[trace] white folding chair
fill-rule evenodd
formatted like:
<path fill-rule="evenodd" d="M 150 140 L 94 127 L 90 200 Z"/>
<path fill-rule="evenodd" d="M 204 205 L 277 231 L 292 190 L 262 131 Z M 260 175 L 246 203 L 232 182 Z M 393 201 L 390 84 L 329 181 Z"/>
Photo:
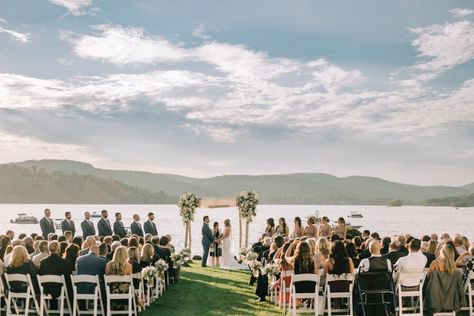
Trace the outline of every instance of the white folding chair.
<path fill-rule="evenodd" d="M 4 283 L 3 284 L 3 279 L 0 275 L 0 315 L 2 311 L 6 311 L 5 304 L 6 306 L 6 299 Z"/>
<path fill-rule="evenodd" d="M 431 316 L 456 316 L 456 312 L 452 311 L 454 312 L 443 312 L 435 313 Z"/>
<path fill-rule="evenodd" d="M 71 315 L 71 307 L 68 296 L 66 284 L 64 276 L 52 275 L 42 275 L 44 276 L 37 275 L 40 291 L 40 316 L 43 316 L 45 311 L 48 315 L 52 313 L 57 313 L 61 316 L 63 316 L 65 311 L 65 306 L 66 304 L 68 314 Z M 60 296 L 54 299 L 51 294 L 46 294 L 44 290 L 44 286 L 49 284 L 55 284 L 61 286 Z M 53 300 L 57 300 L 59 309 L 55 310 L 51 309 L 51 303 Z M 48 306 L 48 301 L 49 303 L 49 309 Z"/>
<path fill-rule="evenodd" d="M 163 278 L 159 277 L 157 277 L 156 281 L 156 285 L 154 291 L 154 297 L 155 299 L 159 298 L 159 296 L 163 295 L 163 293 L 165 289 L 165 281 Z"/>
<path fill-rule="evenodd" d="M 35 311 L 39 316 L 39 309 L 37 301 L 36 301 L 34 289 L 30 275 L 20 274 L 10 274 L 4 273 L 8 292 L 6 303 L 6 316 L 18 316 L 23 315 L 28 316 L 30 309 L 30 303 L 33 303 Z M 15 282 L 17 286 L 19 282 L 22 283 L 26 286 L 26 292 L 15 292 Z M 25 300 L 24 309 L 19 309 L 17 300 Z M 13 314 L 11 308 L 13 304 L 14 312 Z M 21 313 L 23 310 L 23 314 Z"/>
<path fill-rule="evenodd" d="M 474 316 L 474 308 L 473 304 L 474 296 L 474 271 L 471 271 L 469 274 L 464 286 L 465 290 L 465 293 L 467 297 L 468 306 L 467 307 L 463 307 L 460 309 L 464 311 L 466 310 L 468 311 L 468 315 L 470 316 Z"/>
<path fill-rule="evenodd" d="M 338 313 L 339 316 L 353 316 L 353 292 L 354 274 L 347 273 L 349 274 L 334 275 L 336 274 L 327 274 L 326 277 L 325 289 L 324 290 L 325 304 L 327 304 L 327 310 L 328 316 L 330 316 L 334 313 Z M 332 299 L 347 299 L 347 308 L 342 308 L 332 309 Z M 347 288 L 347 291 L 341 291 L 337 289 L 338 285 L 342 288 L 342 287 Z M 340 313 L 347 313 L 345 314 L 339 314 Z"/>
<path fill-rule="evenodd" d="M 147 295 L 145 294 L 144 281 L 141 273 L 139 271 L 138 273 L 132 274 L 132 278 L 135 283 L 138 283 L 138 287 L 137 288 L 134 284 L 134 289 L 135 297 L 141 300 L 145 301 L 144 309 L 147 306 L 146 301 Z"/>
<path fill-rule="evenodd" d="M 131 275 L 126 276 L 108 275 L 110 276 L 105 275 L 105 283 L 107 302 L 107 316 L 111 316 L 113 314 L 127 314 L 130 316 L 137 315 L 137 310 L 134 293 L 133 282 Z M 127 300 L 127 304 L 128 310 L 112 310 L 111 302 L 115 300 Z M 113 293 L 110 288 L 115 284 L 128 284 L 128 291 L 124 293 Z"/>
<path fill-rule="evenodd" d="M 288 288 L 286 285 L 286 281 L 285 283 L 286 278 L 290 277 L 290 278 L 294 275 L 294 271 L 290 270 L 286 270 L 288 271 L 283 271 L 281 272 L 281 276 L 280 293 L 279 292 L 280 298 L 278 303 L 279 307 L 283 307 L 283 310 L 286 314 L 287 300 L 287 293 L 289 297 L 289 295 L 291 291 L 291 284 Z"/>
<path fill-rule="evenodd" d="M 309 312 L 314 311 L 314 315 L 317 316 L 319 312 L 319 301 L 318 297 L 319 295 L 319 291 L 320 275 L 316 274 L 294 274 L 291 281 L 290 302 L 289 311 L 291 308 L 292 315 L 296 315 L 300 311 L 305 313 Z M 295 283 L 301 282 L 303 281 L 310 281 L 315 283 L 315 287 L 313 292 L 307 293 L 300 293 L 296 291 Z M 297 299 L 310 299 L 312 303 L 313 309 L 310 303 L 308 308 L 297 309 Z"/>
<path fill-rule="evenodd" d="M 99 314 L 105 316 L 103 306 L 102 295 L 100 287 L 99 277 L 96 275 L 72 275 L 71 280 L 73 291 L 73 316 L 77 316 L 77 313 L 82 314 L 87 314 L 96 316 Z M 80 293 L 77 286 L 82 285 L 88 284 L 94 287 L 93 293 Z M 93 302 L 93 310 L 91 311 L 87 309 L 81 311 L 79 301 L 81 300 L 85 301 L 85 306 L 87 307 L 90 302 Z M 100 312 L 98 309 L 100 306 Z"/>
<path fill-rule="evenodd" d="M 268 284 L 269 302 L 273 302 L 276 306 L 277 305 L 277 301 L 276 300 L 277 296 L 276 295 L 277 291 L 276 288 L 273 290 L 271 290 L 271 286 L 276 282 L 275 274 L 274 276 L 273 274 L 269 276 Z"/>
<path fill-rule="evenodd" d="M 426 274 L 423 272 L 418 273 L 400 273 L 398 277 L 396 292 L 398 296 L 398 310 L 400 316 L 423 316 L 423 286 Z M 404 298 L 411 298 L 413 304 L 415 301 L 414 306 L 404 307 L 403 302 Z"/>

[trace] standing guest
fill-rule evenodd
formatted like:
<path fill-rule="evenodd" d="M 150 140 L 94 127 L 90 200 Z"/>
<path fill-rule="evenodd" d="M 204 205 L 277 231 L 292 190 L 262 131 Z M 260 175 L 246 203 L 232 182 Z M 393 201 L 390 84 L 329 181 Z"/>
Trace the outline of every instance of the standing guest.
<path fill-rule="evenodd" d="M 94 224 L 90 219 L 90 212 L 85 212 L 84 215 L 85 218 L 81 224 L 82 234 L 83 232 L 82 236 L 85 240 L 88 236 L 92 236 L 96 235 L 96 231 L 94 225 Z"/>
<path fill-rule="evenodd" d="M 389 259 L 384 257 L 380 254 L 381 246 L 379 241 L 374 240 L 369 243 L 368 248 L 371 256 L 362 260 L 359 265 L 358 271 L 362 273 L 365 272 L 392 272 L 392 265 Z"/>
<path fill-rule="evenodd" d="M 329 238 L 331 234 L 333 229 L 329 223 L 330 222 L 328 217 L 324 216 L 322 219 L 321 224 L 318 230 L 318 237 L 324 237 Z"/>
<path fill-rule="evenodd" d="M 115 221 L 113 226 L 114 234 L 122 238 L 126 237 L 127 233 L 125 229 L 124 225 L 122 221 L 122 216 L 120 212 L 116 212 L 118 213 L 115 213 Z"/>
<path fill-rule="evenodd" d="M 289 228 L 284 217 L 280 217 L 282 218 L 279 218 L 279 223 L 275 230 L 275 233 L 284 236 L 289 236 Z"/>
<path fill-rule="evenodd" d="M 66 231 L 70 231 L 74 237 L 76 231 L 74 222 L 71 218 L 71 212 L 67 211 L 69 212 L 65 212 L 65 218 L 61 223 L 61 227 L 63 234 L 63 236 Z"/>
<path fill-rule="evenodd" d="M 44 212 L 44 216 L 40 221 L 40 226 L 42 233 L 43 238 L 48 239 L 49 234 L 54 234 L 55 232 L 55 228 L 53 220 L 50 218 L 51 214 L 51 213 L 50 209 L 45 209 Z"/>
<path fill-rule="evenodd" d="M 70 244 L 66 249 L 65 254 L 64 252 L 63 258 L 68 260 L 70 263 L 71 271 L 75 271 L 76 269 L 76 263 L 78 256 L 79 258 L 79 253 L 80 249 L 78 245 L 74 244 Z"/>
<path fill-rule="evenodd" d="M 304 232 L 304 235 L 310 238 L 317 238 L 318 230 L 316 226 L 316 220 L 314 216 L 310 216 L 307 220 L 307 225 Z"/>
<path fill-rule="evenodd" d="M 140 223 L 140 218 L 138 214 L 134 214 L 133 217 L 133 221 L 130 227 L 132 236 L 133 234 L 142 237 L 144 236 L 144 233 Z"/>
<path fill-rule="evenodd" d="M 337 236 L 339 236 L 340 239 L 343 240 L 346 238 L 348 229 L 347 228 L 345 221 L 343 217 L 339 217 L 335 228 L 334 231 Z"/>
<path fill-rule="evenodd" d="M 208 258 L 210 245 L 214 242 L 215 239 L 209 226 L 209 217 L 204 215 L 203 220 L 203 224 L 201 232 L 202 232 L 202 239 L 203 253 L 201 265 L 202 267 L 206 267 Z M 160 243 L 161 245 L 161 241 L 160 239 Z"/>
<path fill-rule="evenodd" d="M 41 240 L 39 244 L 39 249 L 40 253 L 36 255 L 32 258 L 32 261 L 38 269 L 40 268 L 40 264 L 42 260 L 48 257 L 49 257 L 48 241 L 44 240 Z"/>
<path fill-rule="evenodd" d="M 61 257 L 59 252 L 60 248 L 60 244 L 56 241 L 52 241 L 49 245 L 50 256 L 42 260 L 40 266 L 39 271 L 39 275 L 60 275 L 64 276 L 66 284 L 67 292 L 72 294 L 72 289 L 70 276 L 72 275 L 71 263 L 70 261 Z M 59 297 L 61 293 L 62 285 L 58 284 L 50 284 L 46 283 L 43 287 L 44 289 L 44 293 L 48 295 L 48 294 L 55 298 Z M 56 305 L 51 307 L 53 309 L 57 308 L 57 300 L 52 300 Z"/>
<path fill-rule="evenodd" d="M 27 250 L 24 246 L 19 245 L 14 248 L 12 252 L 11 262 L 7 266 L 6 273 L 11 274 L 17 274 L 30 275 L 35 293 L 40 293 L 39 288 L 37 276 L 37 271 L 35 266 L 33 262 L 29 258 Z M 21 282 L 12 282 L 11 286 L 11 290 L 15 292 L 26 292 L 26 284 Z"/>
<path fill-rule="evenodd" d="M 299 217 L 295 217 L 294 222 L 294 229 L 293 231 L 292 238 L 301 238 L 304 234 L 304 229 L 302 225 L 301 218 Z"/>
<path fill-rule="evenodd" d="M 275 223 L 273 218 L 268 218 L 267 221 L 267 225 L 265 229 L 265 233 L 267 233 L 271 238 L 274 235 L 275 231 Z"/>
<path fill-rule="evenodd" d="M 81 256 L 77 259 L 76 264 L 76 271 L 77 275 L 91 275 L 95 276 L 98 275 L 101 283 L 103 284 L 104 280 L 105 269 L 107 262 L 103 257 L 99 257 L 99 247 L 95 245 L 90 248 L 88 255 Z M 78 289 L 80 293 L 94 293 L 95 287 L 93 284 L 86 283 L 82 283 L 78 285 Z"/>
<path fill-rule="evenodd" d="M 324 271 L 325 275 L 328 274 L 334 274 L 338 275 L 350 273 L 354 273 L 354 265 L 351 259 L 348 255 L 345 248 L 344 244 L 340 241 L 336 241 L 332 247 L 332 251 L 330 257 L 326 261 L 324 265 Z"/>
<path fill-rule="evenodd" d="M 392 241 L 389 246 L 389 253 L 388 253 L 383 256 L 390 261 L 392 267 L 401 257 L 405 256 L 400 252 L 400 243 L 399 239 L 395 237 Z"/>
<path fill-rule="evenodd" d="M 153 236 L 157 236 L 158 234 L 157 228 L 155 223 L 154 222 L 154 214 L 153 212 L 149 212 L 148 215 L 148 219 L 144 224 L 144 230 L 145 234 L 150 234 Z"/>
<path fill-rule="evenodd" d="M 398 259 L 394 266 L 397 273 L 419 273 L 423 272 L 426 265 L 427 259 L 420 250 L 421 246 L 421 241 L 416 238 L 411 240 L 409 247 L 409 254 Z M 418 282 L 415 283 L 407 281 L 407 283 L 401 285 L 410 287 L 418 285 Z"/>
<path fill-rule="evenodd" d="M 100 237 L 105 236 L 112 236 L 113 234 L 109 219 L 108 218 L 108 212 L 107 210 L 103 210 L 101 213 L 102 216 L 97 225 L 98 231 Z"/>

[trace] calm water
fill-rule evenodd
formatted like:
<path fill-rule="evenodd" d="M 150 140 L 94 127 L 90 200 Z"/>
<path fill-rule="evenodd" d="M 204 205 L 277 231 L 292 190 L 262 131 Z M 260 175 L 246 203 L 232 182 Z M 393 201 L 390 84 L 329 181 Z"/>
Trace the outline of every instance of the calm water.
<path fill-rule="evenodd" d="M 255 241 L 265 228 L 266 217 L 274 217 L 276 221 L 280 217 L 285 217 L 288 223 L 292 223 L 294 216 L 299 216 L 303 219 L 318 210 L 321 216 L 326 215 L 333 221 L 340 216 L 346 217 L 350 211 L 360 211 L 365 218 L 359 219 L 349 219 L 353 225 L 362 225 L 364 229 L 378 232 L 382 235 L 390 235 L 402 233 L 408 233 L 418 236 L 427 233 L 458 233 L 468 236 L 470 240 L 474 240 L 474 208 L 431 207 L 415 206 L 406 206 L 395 208 L 388 208 L 384 206 L 365 206 L 297 205 L 260 205 L 257 210 L 257 216 L 251 224 L 250 229 L 250 240 Z M 171 234 L 174 244 L 179 246 L 183 244 L 184 236 L 184 230 L 177 206 L 173 205 L 82 205 L 76 204 L 68 205 L 8 204 L 0 204 L 0 233 L 4 233 L 8 229 L 13 229 L 17 234 L 21 232 L 29 233 L 40 232 L 39 225 L 27 225 L 11 224 L 9 219 L 14 219 L 21 212 L 36 215 L 40 220 L 46 207 L 51 209 L 53 218 L 62 218 L 65 211 L 71 211 L 79 231 L 84 211 L 99 211 L 103 209 L 109 210 L 109 216 L 113 219 L 114 212 L 121 212 L 125 226 L 129 226 L 133 213 L 139 213 L 142 219 L 146 219 L 146 215 L 150 210 L 155 213 L 159 234 Z M 234 227 L 233 232 L 235 249 L 238 249 L 238 214 L 236 208 L 224 208 L 220 209 L 197 209 L 194 223 L 192 227 L 193 245 L 193 252 L 198 254 L 201 250 L 200 241 L 201 220 L 204 215 L 210 215 L 211 223 L 215 221 L 220 222 L 222 228 L 224 219 L 229 218 Z"/>

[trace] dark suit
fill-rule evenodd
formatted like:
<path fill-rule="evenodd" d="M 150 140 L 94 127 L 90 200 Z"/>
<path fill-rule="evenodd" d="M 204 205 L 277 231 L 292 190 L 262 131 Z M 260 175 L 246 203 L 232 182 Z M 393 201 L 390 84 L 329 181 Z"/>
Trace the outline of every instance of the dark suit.
<path fill-rule="evenodd" d="M 105 258 L 101 257 L 94 253 L 89 253 L 89 254 L 79 257 L 76 262 L 76 269 L 77 275 L 98 275 L 100 281 L 102 285 L 103 283 L 105 272 L 105 267 L 107 263 Z M 94 293 L 95 287 L 90 284 L 80 283 L 82 284 L 78 284 L 78 289 L 79 293 Z"/>
<path fill-rule="evenodd" d="M 384 258 L 389 259 L 390 263 L 391 261 L 392 267 L 397 262 L 399 258 L 405 256 L 399 251 L 391 251 L 383 256 Z"/>
<path fill-rule="evenodd" d="M 70 277 L 72 273 L 71 264 L 69 260 L 61 258 L 58 254 L 51 254 L 50 256 L 42 260 L 39 270 L 39 275 L 63 275 L 66 282 L 67 292 L 71 298 L 72 292 L 71 280 Z M 55 284 L 44 284 L 44 290 L 45 294 L 51 294 L 55 298 L 60 297 L 61 285 Z"/>
<path fill-rule="evenodd" d="M 144 236 L 144 233 L 142 228 L 140 224 L 140 223 L 134 221 L 131 225 L 130 227 L 131 229 L 131 234 L 135 234 L 139 236 Z"/>
<path fill-rule="evenodd" d="M 75 229 L 75 225 L 73 220 L 69 220 L 65 219 L 61 222 L 61 226 L 63 234 L 66 232 L 64 231 L 71 231 L 73 236 L 74 236 L 76 231 Z"/>
<path fill-rule="evenodd" d="M 204 223 L 202 227 L 202 241 L 203 249 L 202 266 L 206 266 L 209 252 L 209 248 L 212 243 L 214 242 L 215 238 L 208 224 Z"/>
<path fill-rule="evenodd" d="M 154 236 L 156 236 L 158 235 L 158 231 L 157 230 L 156 225 L 153 221 L 147 220 L 144 224 L 144 230 L 145 234 L 150 234 Z"/>
<path fill-rule="evenodd" d="M 53 220 L 51 218 L 47 219 L 48 218 L 44 217 L 40 220 L 40 228 L 41 226 L 42 236 L 45 238 L 43 239 L 47 239 L 49 234 L 51 233 L 55 233 L 55 228 Z"/>
<path fill-rule="evenodd" d="M 99 237 L 104 236 L 112 236 L 113 234 L 112 229 L 108 220 L 108 219 L 101 218 L 98 223 L 97 225 L 99 236 Z"/>
<path fill-rule="evenodd" d="M 116 220 L 113 226 L 114 234 L 120 236 L 120 238 L 122 238 L 126 237 L 127 233 L 122 222 L 118 220 Z"/>
<path fill-rule="evenodd" d="M 93 222 L 89 220 L 84 220 L 81 224 L 81 228 L 83 233 L 83 237 L 84 241 L 88 236 L 92 236 L 96 235 L 96 231 Z"/>

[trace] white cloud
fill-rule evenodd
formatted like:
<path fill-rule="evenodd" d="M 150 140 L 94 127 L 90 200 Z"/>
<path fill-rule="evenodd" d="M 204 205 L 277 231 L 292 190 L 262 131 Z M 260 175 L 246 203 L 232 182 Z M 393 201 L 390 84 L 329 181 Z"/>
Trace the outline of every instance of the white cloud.
<path fill-rule="evenodd" d="M 466 16 L 474 14 L 474 10 L 465 8 L 454 8 L 456 9 L 451 9 L 449 12 L 453 15 L 457 17 L 462 18 L 466 17 Z"/>
<path fill-rule="evenodd" d="M 1 27 L 0 28 L 0 33 L 4 33 L 8 35 L 11 38 L 17 41 L 22 43 L 26 43 L 30 41 L 31 39 L 31 35 L 28 33 L 23 33 Z"/>
<path fill-rule="evenodd" d="M 66 8 L 71 14 L 76 15 L 82 15 L 86 13 L 84 9 L 89 8 L 92 6 L 92 0 L 49 0 L 50 3 Z M 97 8 L 94 9 L 97 10 Z"/>
<path fill-rule="evenodd" d="M 204 40 L 212 38 L 210 36 L 206 34 L 206 29 L 204 24 L 201 24 L 193 30 L 192 35 L 197 38 L 206 39 Z"/>

